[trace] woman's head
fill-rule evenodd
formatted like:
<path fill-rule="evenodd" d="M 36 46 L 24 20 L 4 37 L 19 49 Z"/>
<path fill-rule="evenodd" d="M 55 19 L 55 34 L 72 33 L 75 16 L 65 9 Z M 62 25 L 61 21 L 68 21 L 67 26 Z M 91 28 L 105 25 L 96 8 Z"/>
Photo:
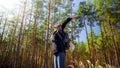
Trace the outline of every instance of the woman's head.
<path fill-rule="evenodd" d="M 55 30 L 60 28 L 61 24 L 55 24 L 54 27 Z"/>

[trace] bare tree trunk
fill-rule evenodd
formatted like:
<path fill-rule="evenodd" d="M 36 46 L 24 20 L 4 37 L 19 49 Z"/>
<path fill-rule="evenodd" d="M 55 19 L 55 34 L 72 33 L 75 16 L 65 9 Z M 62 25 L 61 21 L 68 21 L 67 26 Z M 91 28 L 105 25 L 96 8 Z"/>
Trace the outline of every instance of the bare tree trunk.
<path fill-rule="evenodd" d="M 0 24 L 0 26 L 3 21 L 3 15 L 1 15 Z"/>
<path fill-rule="evenodd" d="M 102 46 L 103 46 L 106 44 L 103 42 L 104 38 L 103 39 L 104 35 L 103 37 L 102 25 L 104 23 L 100 22 L 100 29 L 102 40 Z M 104 57 L 103 59 L 105 60 Z M 104 54 L 104 51 L 103 52 Z"/>
<path fill-rule="evenodd" d="M 45 45 L 45 50 L 43 62 L 42 68 L 48 68 L 48 40 L 49 32 L 49 28 L 50 16 L 50 8 L 51 0 L 49 0 L 48 7 L 48 12 L 47 23 L 46 34 L 46 38 L 45 42 L 46 40 Z"/>
<path fill-rule="evenodd" d="M 93 33 L 92 26 L 92 22 L 90 22 L 90 28 L 91 34 L 90 32 L 91 36 L 91 47 L 92 45 L 91 50 L 92 50 L 91 53 L 91 60 L 94 65 L 95 65 L 95 59 L 96 61 L 95 56 L 95 47 L 93 43 L 94 42 L 93 39 Z"/>
<path fill-rule="evenodd" d="M 16 62 L 20 59 L 19 58 L 20 54 L 19 56 L 20 51 L 20 47 L 21 43 L 20 45 L 21 41 L 22 33 L 23 28 L 22 30 L 23 26 L 23 25 L 25 14 L 26 8 L 27 0 L 25 0 L 24 5 L 23 13 L 22 18 L 20 29 L 19 33 L 18 38 L 17 48 L 15 56 L 15 63 L 14 68 L 18 67 L 18 63 Z"/>
<path fill-rule="evenodd" d="M 73 21 L 71 21 L 71 25 L 73 26 L 71 27 L 71 40 L 74 43 L 74 24 Z M 71 4 L 71 17 L 73 13 L 72 8 L 73 7 L 72 1 L 70 1 L 70 4 Z M 72 57 L 72 61 L 76 61 L 74 60 L 74 52 L 71 53 L 73 55 L 71 57 Z M 76 65 L 73 63 L 74 66 Z M 69 54 L 70 54 L 70 53 Z"/>
<path fill-rule="evenodd" d="M 31 40 L 29 39 L 33 37 L 29 37 L 32 36 L 32 33 L 30 33 L 30 27 L 32 26 L 30 26 L 32 18 L 33 7 L 33 3 L 30 9 L 30 16 L 28 16 L 29 18 L 28 24 L 28 28 L 26 34 L 26 40 L 27 40 L 25 44 L 27 49 L 26 52 L 27 52 L 26 55 L 26 59 L 25 68 L 29 67 L 30 68 L 31 68 L 30 61 L 31 54 L 29 53 L 32 51 L 32 47 L 30 42 Z"/>
<path fill-rule="evenodd" d="M 23 32 L 22 35 L 21 36 L 21 40 L 20 44 L 22 45 L 21 48 L 21 53 L 20 57 L 21 55 L 20 60 L 21 58 L 20 63 L 20 67 L 22 68 L 23 67 L 24 68 L 23 63 L 24 65 L 23 61 L 24 63 L 25 57 L 24 55 L 26 55 L 25 52 L 25 45 L 22 43 L 24 43 L 24 39 L 25 35 L 23 33 L 25 33 L 25 29 L 26 23 L 25 24 L 23 28 Z M 27 22 L 26 20 L 28 19 L 26 18 L 25 17 L 25 22 Z"/>
<path fill-rule="evenodd" d="M 55 9 L 56 7 L 54 6 L 55 8 L 53 8 L 54 13 L 53 11 L 53 15 L 52 19 L 53 17 L 51 24 L 51 32 L 50 30 L 51 33 L 49 34 L 52 34 L 54 30 L 53 26 L 55 23 L 55 18 L 56 14 Z M 50 58 L 50 63 L 49 61 L 50 65 L 49 63 L 50 67 L 51 68 L 53 68 L 53 60 L 52 49 L 51 50 L 52 47 L 50 45 L 50 56 L 49 54 Z M 57 5 L 56 4 L 56 0 L 54 0 L 54 5 Z M 52 45 L 52 44 L 51 43 L 51 45 Z"/>
<path fill-rule="evenodd" d="M 3 21 L 3 16 L 2 14 L 0 21 L 0 26 Z M 0 37 L 0 45 L 2 44 L 2 35 L 0 35 L 1 39 Z M 1 47 L 2 46 L 0 46 L 0 47 Z"/>
<path fill-rule="evenodd" d="M 103 22 L 100 22 L 100 32 L 101 32 L 101 36 L 102 36 L 102 46 L 105 47 L 105 45 L 108 46 L 108 43 L 106 43 L 104 42 L 104 38 L 106 34 L 106 30 L 105 30 L 104 23 Z M 103 49 L 103 54 L 105 52 L 106 55 L 103 56 L 106 57 L 106 55 L 107 55 L 108 58 L 105 59 L 105 58 L 103 58 L 104 60 L 108 59 L 108 63 L 111 64 L 111 62 L 110 62 L 110 55 L 109 55 L 109 51 L 107 47 L 106 49 Z M 103 34 L 103 30 L 105 31 L 105 35 Z M 103 27 L 103 30 L 102 30 Z M 107 51 L 107 54 L 106 54 Z M 107 62 L 107 61 L 104 61 Z M 107 49 L 107 50 L 106 50 Z"/>
<path fill-rule="evenodd" d="M 34 20 L 34 24 L 32 34 L 32 41 L 31 39 L 32 47 L 32 65 L 31 63 L 32 66 L 30 67 L 34 68 L 35 64 L 35 55 L 36 43 L 35 44 L 36 40 L 36 36 L 37 26 L 37 20 L 38 16 L 36 12 L 35 14 L 34 18 L 35 16 Z"/>
<path fill-rule="evenodd" d="M 0 21 L 0 26 L 3 21 L 3 16 L 2 14 Z M 1 37 L 0 40 L 0 46 L 2 43 L 2 34 L 0 37 Z"/>
<path fill-rule="evenodd" d="M 7 18 L 5 18 L 5 22 L 3 26 L 3 29 L 0 40 L 0 50 L 2 54 L 2 56 L 1 61 L 2 61 L 1 65 L 3 66 L 6 62 L 3 61 L 7 60 L 3 58 L 7 57 L 3 55 L 6 55 L 6 48 L 8 47 L 4 47 L 6 45 L 2 43 L 3 41 L 3 39 L 4 35 L 3 37 L 7 23 Z M 2 46 L 3 44 L 4 46 Z"/>
<path fill-rule="evenodd" d="M 105 60 L 106 64 L 109 60 L 109 64 L 112 64 L 111 59 L 112 61 L 110 52 L 109 48 L 104 47 L 104 48 L 108 50 L 104 50 L 103 54 L 104 52 L 105 54 L 105 58 L 106 56 Z M 107 38 L 108 33 L 107 35 L 107 31 L 105 27 L 106 27 L 104 23 L 101 25 L 103 25 L 103 29 L 104 33 L 105 41 L 110 39 Z M 109 42 L 105 42 L 106 46 L 110 47 L 108 46 L 110 46 L 110 43 Z M 108 56 L 108 54 L 109 54 L 109 55 Z M 108 58 L 107 59 L 107 57 L 108 57 Z M 108 61 L 107 62 L 107 60 L 108 60 Z"/>
<path fill-rule="evenodd" d="M 1 36 L 1 40 L 3 40 L 3 36 L 5 31 L 5 29 L 7 22 L 7 18 L 5 18 L 5 22 L 3 28 L 3 30 Z"/>
<path fill-rule="evenodd" d="M 91 53 L 90 42 L 88 37 L 88 33 L 86 23 L 85 25 L 85 20 L 84 20 L 85 32 L 86 32 L 87 42 L 90 53 L 89 58 L 91 58 Z"/>
<path fill-rule="evenodd" d="M 117 50 L 118 52 L 117 47 L 117 45 L 115 41 L 115 38 L 113 33 L 113 29 L 112 25 L 110 21 L 110 18 L 108 18 L 109 23 L 108 21 L 108 23 L 110 27 L 110 31 L 112 39 L 114 51 L 115 53 L 115 65 L 116 65 L 120 64 L 118 62 L 118 57 Z"/>

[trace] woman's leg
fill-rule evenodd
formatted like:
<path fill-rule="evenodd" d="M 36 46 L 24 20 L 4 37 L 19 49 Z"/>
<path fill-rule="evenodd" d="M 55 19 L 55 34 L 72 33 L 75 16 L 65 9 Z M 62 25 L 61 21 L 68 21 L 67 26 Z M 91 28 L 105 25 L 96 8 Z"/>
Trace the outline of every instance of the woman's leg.
<path fill-rule="evenodd" d="M 57 64 L 58 68 L 65 68 L 65 52 L 60 52 L 57 57 Z"/>
<path fill-rule="evenodd" d="M 54 68 L 57 68 L 57 57 L 58 56 L 54 55 Z"/>

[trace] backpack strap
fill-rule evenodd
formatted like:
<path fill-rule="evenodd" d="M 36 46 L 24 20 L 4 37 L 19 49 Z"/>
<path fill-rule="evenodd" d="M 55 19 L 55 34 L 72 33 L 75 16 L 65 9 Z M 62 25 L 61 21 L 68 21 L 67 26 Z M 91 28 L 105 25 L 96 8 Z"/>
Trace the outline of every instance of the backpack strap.
<path fill-rule="evenodd" d="M 62 40 L 63 44 L 65 44 L 65 42 L 63 42 L 63 38 L 62 37 L 59 33 L 57 29 L 57 32 L 56 32 L 60 39 Z"/>
<path fill-rule="evenodd" d="M 63 40 L 62 36 L 60 35 L 58 31 L 57 32 L 57 33 L 60 39 Z"/>
<path fill-rule="evenodd" d="M 60 35 L 58 30 L 56 31 L 54 31 L 52 35 L 54 38 L 56 34 L 58 35 L 61 40 L 63 40 L 62 36 Z M 56 41 L 54 40 L 56 39 L 52 38 L 52 42 Z"/>

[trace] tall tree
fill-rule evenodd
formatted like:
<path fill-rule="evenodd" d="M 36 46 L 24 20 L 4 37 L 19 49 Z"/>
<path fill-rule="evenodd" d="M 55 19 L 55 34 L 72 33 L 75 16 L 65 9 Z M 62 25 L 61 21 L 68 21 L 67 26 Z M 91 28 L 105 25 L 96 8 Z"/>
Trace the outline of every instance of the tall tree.
<path fill-rule="evenodd" d="M 15 63 L 14 68 L 16 68 L 18 65 L 17 60 L 19 59 L 20 51 L 20 47 L 21 43 L 20 45 L 21 41 L 22 33 L 23 28 L 22 30 L 23 26 L 24 20 L 26 8 L 27 0 L 25 0 L 24 5 L 22 18 L 20 29 L 19 33 L 18 38 L 17 48 L 15 58 Z"/>
<path fill-rule="evenodd" d="M 47 60 L 48 54 L 48 44 L 49 46 L 48 41 L 49 32 L 49 28 L 50 16 L 50 10 L 51 0 L 49 0 L 48 4 L 48 8 L 47 13 L 48 11 L 47 16 L 48 14 L 47 19 L 47 23 L 46 32 L 45 45 L 45 50 L 44 55 L 43 64 L 42 68 L 48 68 L 48 58 Z"/>

